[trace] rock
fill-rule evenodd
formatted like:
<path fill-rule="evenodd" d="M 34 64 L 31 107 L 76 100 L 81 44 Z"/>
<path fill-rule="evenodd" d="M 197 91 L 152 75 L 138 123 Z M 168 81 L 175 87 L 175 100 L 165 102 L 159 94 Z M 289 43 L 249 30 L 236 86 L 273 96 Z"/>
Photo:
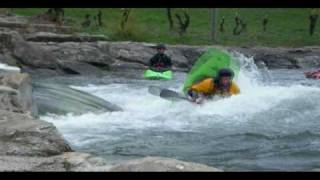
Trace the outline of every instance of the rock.
<path fill-rule="evenodd" d="M 21 70 L 18 66 L 17 68 L 17 63 L 14 58 L 12 58 L 9 56 L 1 55 L 0 53 L 0 76 L 3 75 L 14 73 L 18 73 L 22 71 Z"/>
<path fill-rule="evenodd" d="M 27 41 L 42 42 L 60 42 L 58 43 L 65 42 L 92 42 L 103 41 L 107 41 L 108 39 L 106 36 L 102 35 L 96 35 L 78 34 L 59 34 L 47 32 L 38 32 L 28 35 L 26 38 Z"/>
<path fill-rule="evenodd" d="M 58 62 L 56 58 L 49 52 L 40 46 L 36 44 L 32 44 L 25 41 L 15 41 L 14 43 L 13 52 L 13 56 L 17 59 L 24 65 L 30 66 L 31 67 L 40 68 L 57 69 L 58 67 Z"/>
<path fill-rule="evenodd" d="M 29 114 L 31 116 L 36 117 L 38 116 L 37 111 L 37 107 L 35 103 L 33 101 L 32 92 L 31 79 L 29 75 L 27 74 L 13 73 L 15 74 L 7 74 L 9 75 L 0 76 L 0 109 L 9 111 Z"/>
<path fill-rule="evenodd" d="M 110 65 L 110 69 L 114 70 L 118 70 L 122 71 L 120 70 L 136 69 L 146 69 L 149 67 L 140 63 L 130 62 L 124 62 L 120 60 L 118 60 Z"/>
<path fill-rule="evenodd" d="M 52 69 L 38 68 L 34 68 L 26 66 L 22 66 L 21 70 L 22 72 L 30 74 L 32 78 L 40 78 L 38 77 L 43 78 L 52 77 L 62 75 L 63 75 L 66 73 L 62 70 L 58 69 L 54 70 Z"/>
<path fill-rule="evenodd" d="M 34 172 L 34 171 L 38 172 L 39 171 L 52 172 L 63 171 L 61 172 L 70 171 L 80 172 L 91 171 L 108 171 L 111 166 L 107 165 L 103 159 L 96 157 L 91 156 L 90 154 L 74 152 L 68 152 L 70 153 L 65 153 L 61 155 L 48 157 L 28 157 L 6 156 L 0 156 L 0 171 L 30 171 Z"/>
<path fill-rule="evenodd" d="M 311 68 L 320 67 L 320 47 L 314 47 L 292 48 L 277 48 L 259 47 L 241 48 L 233 47 L 228 49 L 239 51 L 247 56 L 253 56 L 255 62 L 257 63 L 264 62 L 268 68 L 273 69 L 286 68 L 284 69 L 301 68 Z"/>
<path fill-rule="evenodd" d="M 68 144 L 57 131 L 53 124 L 40 120 L 33 119 L 29 116 L 22 114 L 6 111 L 0 110 L 0 155 L 32 156 L 49 156 L 63 154 L 61 153 L 72 151 Z"/>
<path fill-rule="evenodd" d="M 65 153 L 62 155 L 60 156 L 63 158 L 63 162 L 64 166 L 67 171 L 109 171 L 109 170 L 112 166 L 107 164 L 104 159 L 103 159 L 99 157 L 95 157 L 91 155 L 86 153 L 72 152 L 70 153 Z"/>
<path fill-rule="evenodd" d="M 68 42 L 66 43 L 34 43 L 40 45 L 53 54 L 59 59 L 59 62 L 63 63 L 78 62 L 87 63 L 93 65 L 97 65 L 97 67 L 101 67 L 103 68 L 113 63 L 114 59 L 108 54 L 108 51 L 105 46 L 101 45 L 104 43 L 100 42 L 92 43 L 93 42 L 83 43 Z"/>
<path fill-rule="evenodd" d="M 18 68 L 17 65 L 18 67 L 17 60 L 10 56 L 0 54 L 0 63 L 9 65 L 10 66 L 14 66 Z"/>
<path fill-rule="evenodd" d="M 62 160 L 57 160 L 57 158 L 49 157 L 33 157 L 23 156 L 25 157 L 17 156 L 0 156 L 0 171 L 3 172 L 9 171 L 12 172 L 34 172 L 41 171 L 48 172 L 57 171 L 61 172 L 66 171 L 66 168 L 65 168 Z"/>
<path fill-rule="evenodd" d="M 0 42 L 1 40 L 0 47 L 1 53 L 3 53 L 7 50 L 12 51 L 14 44 L 15 41 L 23 41 L 23 39 L 21 35 L 16 31 L 9 30 L 3 29 L 1 29 L 0 32 Z"/>
<path fill-rule="evenodd" d="M 309 68 L 320 67 L 320 56 L 314 55 L 309 55 L 302 57 L 298 57 L 296 58 L 297 64 L 299 64 L 300 67 L 305 68 Z"/>
<path fill-rule="evenodd" d="M 72 152 L 68 152 L 60 155 L 48 157 L 28 157 L 6 156 L 0 156 L 0 171 L 39 171 L 54 172 L 59 171 L 84 172 L 88 171 L 92 172 L 96 171 L 103 172 L 116 172 L 114 171 L 121 172 L 138 172 L 136 171 L 146 172 L 151 171 L 160 172 L 175 171 L 173 172 L 193 171 L 197 171 L 202 172 L 206 171 L 215 172 L 221 172 L 221 170 L 215 168 L 200 164 L 194 163 L 190 163 L 168 158 L 156 157 L 149 157 L 125 162 L 119 165 L 115 165 L 107 164 L 105 160 L 101 158 L 97 157 L 91 155 L 86 153 Z"/>
<path fill-rule="evenodd" d="M 63 70 L 69 74 L 89 75 L 95 75 L 102 76 L 103 72 L 99 69 L 94 66 L 91 65 L 86 63 L 76 62 L 65 62 L 60 65 Z"/>
<path fill-rule="evenodd" d="M 146 172 L 155 171 L 165 172 L 172 171 L 170 172 L 185 171 L 211 171 L 216 172 L 221 170 L 215 168 L 200 164 L 180 161 L 174 159 L 159 157 L 147 157 L 142 159 L 132 160 L 128 161 L 115 166 L 110 169 L 110 171 L 118 171 L 141 172 L 145 171 Z"/>

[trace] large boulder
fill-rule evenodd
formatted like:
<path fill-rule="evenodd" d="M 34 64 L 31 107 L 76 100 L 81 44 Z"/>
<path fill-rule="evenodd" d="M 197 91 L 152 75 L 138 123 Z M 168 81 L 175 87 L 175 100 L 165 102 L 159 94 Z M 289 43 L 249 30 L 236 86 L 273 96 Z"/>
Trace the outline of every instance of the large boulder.
<path fill-rule="evenodd" d="M 14 74 L 9 74 L 1 76 L 0 77 L 0 109 L 14 112 L 23 113 L 29 114 L 30 116 L 37 117 L 37 107 L 35 103 L 33 102 L 32 91 L 31 79 L 29 75 L 24 73 L 12 73 Z"/>
<path fill-rule="evenodd" d="M 47 51 L 41 46 L 34 43 L 30 43 L 22 40 L 19 40 L 14 42 L 13 48 L 13 52 L 12 53 L 15 58 L 19 60 L 21 64 L 32 67 L 38 68 L 57 69 L 58 67 L 58 63 L 57 59 L 52 53 Z"/>
<path fill-rule="evenodd" d="M 210 171 L 217 172 L 222 170 L 220 170 L 215 168 L 200 164 L 196 163 L 185 162 L 173 159 L 160 157 L 147 157 L 142 159 L 132 160 L 128 161 L 115 166 L 110 169 L 110 171 L 114 171 L 141 172 L 148 172 L 153 171 L 166 172 L 189 171 Z"/>
<path fill-rule="evenodd" d="M 63 154 L 61 153 L 72 151 L 70 147 L 66 141 L 62 137 L 58 132 L 53 124 L 40 120 L 33 119 L 26 115 L 7 111 L 0 110 L 0 155 L 32 156 L 49 156 Z"/>

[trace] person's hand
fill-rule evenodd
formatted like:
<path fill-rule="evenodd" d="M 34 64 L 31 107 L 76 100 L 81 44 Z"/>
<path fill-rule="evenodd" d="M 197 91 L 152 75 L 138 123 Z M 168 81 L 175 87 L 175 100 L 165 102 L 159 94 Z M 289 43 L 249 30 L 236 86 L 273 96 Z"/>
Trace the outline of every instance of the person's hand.
<path fill-rule="evenodd" d="M 198 97 L 195 101 L 195 103 L 200 104 L 202 104 L 203 100 L 203 98 L 202 97 Z"/>

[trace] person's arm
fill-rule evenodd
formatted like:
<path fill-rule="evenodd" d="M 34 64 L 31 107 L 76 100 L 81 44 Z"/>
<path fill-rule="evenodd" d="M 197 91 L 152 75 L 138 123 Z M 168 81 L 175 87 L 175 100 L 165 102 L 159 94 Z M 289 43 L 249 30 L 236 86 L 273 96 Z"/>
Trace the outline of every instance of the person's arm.
<path fill-rule="evenodd" d="M 203 99 L 204 94 L 208 94 L 212 89 L 213 88 L 213 84 L 212 79 L 208 78 L 190 87 L 188 91 L 188 98 L 192 101 L 199 103 L 201 103 L 201 102 Z"/>
<path fill-rule="evenodd" d="M 167 63 L 168 67 L 172 67 L 172 61 L 170 57 L 168 55 L 167 58 Z"/>

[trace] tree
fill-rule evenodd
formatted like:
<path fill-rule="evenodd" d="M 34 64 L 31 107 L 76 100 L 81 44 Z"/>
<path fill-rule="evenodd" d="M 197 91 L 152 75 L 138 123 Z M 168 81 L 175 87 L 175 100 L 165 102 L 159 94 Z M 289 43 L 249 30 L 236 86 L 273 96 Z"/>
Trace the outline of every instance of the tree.
<path fill-rule="evenodd" d="M 184 14 L 184 19 L 182 19 L 182 17 L 178 14 L 180 13 L 177 13 L 175 14 L 179 24 L 179 31 L 178 31 L 180 36 L 181 36 L 187 32 L 187 28 L 189 27 L 190 21 L 190 17 L 188 13 L 184 10 L 182 13 Z"/>
<path fill-rule="evenodd" d="M 168 22 L 169 20 L 169 30 L 173 30 L 173 25 L 174 25 L 171 11 L 172 8 L 166 8 L 167 12 Z"/>
<path fill-rule="evenodd" d="M 98 19 L 98 24 L 100 27 L 103 26 L 102 19 L 102 12 L 103 11 L 99 10 L 97 15 Z"/>
<path fill-rule="evenodd" d="M 37 15 L 36 18 L 40 19 L 41 20 L 49 21 L 54 22 L 60 24 L 61 24 L 64 19 L 64 14 L 65 12 L 63 8 L 50 8 L 45 12 Z"/>
<path fill-rule="evenodd" d="M 263 31 L 265 32 L 267 29 L 268 20 L 268 16 L 266 14 L 262 21 Z"/>
<path fill-rule="evenodd" d="M 314 32 L 316 25 L 319 14 L 319 9 L 314 8 L 312 9 L 311 10 L 309 17 L 310 22 L 309 29 L 309 33 L 311 37 L 314 33 Z"/>
<path fill-rule="evenodd" d="M 225 22 L 225 18 L 224 16 L 220 22 L 219 30 L 221 33 L 225 32 L 224 24 Z"/>
<path fill-rule="evenodd" d="M 235 23 L 236 25 L 233 30 L 233 35 L 239 35 L 243 32 L 246 32 L 247 30 L 247 23 L 241 19 L 240 15 L 237 12 L 235 18 Z"/>
<path fill-rule="evenodd" d="M 123 30 L 124 30 L 126 25 L 128 21 L 128 19 L 130 15 L 131 9 L 129 8 L 123 8 L 120 10 L 123 10 L 121 22 L 120 26 L 122 31 Z"/>
<path fill-rule="evenodd" d="M 81 23 L 81 26 L 84 28 L 89 27 L 91 25 L 90 14 L 86 14 L 85 17 L 84 21 Z"/>

